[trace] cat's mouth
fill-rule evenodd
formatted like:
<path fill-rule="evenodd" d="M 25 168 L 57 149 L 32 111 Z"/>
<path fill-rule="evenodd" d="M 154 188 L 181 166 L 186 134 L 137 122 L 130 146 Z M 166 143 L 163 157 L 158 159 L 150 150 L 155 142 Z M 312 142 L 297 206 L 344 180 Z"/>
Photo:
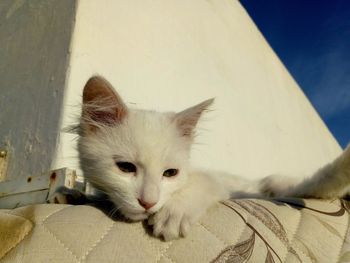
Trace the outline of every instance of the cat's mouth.
<path fill-rule="evenodd" d="M 120 213 L 121 214 L 127 219 L 128 219 L 132 221 L 141 221 L 146 219 L 150 216 L 156 212 L 157 212 L 158 208 L 155 206 L 150 209 L 146 209 L 139 207 L 135 207 L 131 205 L 127 206 L 128 205 L 125 205 L 118 209 Z M 120 207 L 122 202 L 117 202 L 120 200 L 116 199 L 115 199 L 113 203 L 114 203 L 116 207 Z"/>
<path fill-rule="evenodd" d="M 124 216 L 129 219 L 133 221 L 141 221 L 146 219 L 157 212 L 159 209 L 158 204 L 150 209 L 134 210 L 125 209 L 121 211 Z"/>

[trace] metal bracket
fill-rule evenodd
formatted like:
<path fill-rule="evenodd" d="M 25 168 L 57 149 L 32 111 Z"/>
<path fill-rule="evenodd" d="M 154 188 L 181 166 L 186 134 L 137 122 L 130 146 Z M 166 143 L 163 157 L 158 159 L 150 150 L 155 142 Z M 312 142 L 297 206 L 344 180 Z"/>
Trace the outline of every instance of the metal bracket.
<path fill-rule="evenodd" d="M 60 187 L 74 188 L 78 185 L 76 181 L 77 177 L 75 170 L 73 170 L 66 168 L 55 170 L 36 176 L 30 176 L 12 181 L 0 182 L 0 208 L 10 209 L 27 205 L 31 204 L 35 204 L 46 203 L 47 199 Z"/>

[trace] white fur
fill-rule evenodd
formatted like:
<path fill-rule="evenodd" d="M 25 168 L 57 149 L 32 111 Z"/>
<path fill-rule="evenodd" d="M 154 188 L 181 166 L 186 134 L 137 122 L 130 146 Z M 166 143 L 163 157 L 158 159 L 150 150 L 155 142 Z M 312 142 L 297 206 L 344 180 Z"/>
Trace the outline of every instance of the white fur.
<path fill-rule="evenodd" d="M 271 176 L 266 178 L 261 181 L 260 186 L 261 191 L 271 196 L 283 197 L 288 196 L 294 197 L 315 198 L 331 199 L 334 198 L 341 198 L 348 194 L 350 189 L 350 144 L 341 155 L 332 162 L 326 165 L 317 171 L 311 176 L 301 181 L 294 178 L 288 178 L 276 176 Z"/>
<path fill-rule="evenodd" d="M 173 122 L 171 122 L 170 114 L 163 114 L 147 111 L 131 110 L 126 120 L 118 125 L 110 127 L 100 127 L 96 134 L 80 137 L 79 144 L 80 159 L 85 178 L 96 187 L 105 192 L 118 207 L 125 216 L 133 220 L 145 219 L 161 207 L 172 193 L 184 185 L 187 179 L 187 170 L 189 155 L 190 141 L 186 138 L 181 137 Z M 138 174 L 126 174 L 120 171 L 115 165 L 115 161 L 127 161 L 136 165 Z M 162 173 L 168 168 L 177 168 L 181 172 L 173 178 L 162 177 Z M 137 199 L 142 197 L 145 201 L 158 203 L 147 212 L 139 204 Z"/>
<path fill-rule="evenodd" d="M 108 83 L 100 77 L 96 77 L 88 82 L 84 90 L 84 106 L 79 131 L 80 136 L 78 145 L 81 166 L 85 177 L 93 186 L 107 194 L 112 201 L 124 216 L 132 220 L 143 220 L 149 218 L 149 224 L 153 225 L 154 234 L 168 240 L 187 235 L 191 225 L 199 219 L 212 204 L 233 197 L 260 197 L 264 194 L 282 196 L 287 195 L 325 197 L 340 197 L 345 193 L 350 182 L 350 149 L 332 164 L 322 169 L 311 178 L 299 184 L 274 177 L 269 177 L 259 182 L 253 182 L 228 174 L 217 172 L 196 170 L 190 167 L 189 162 L 191 145 L 193 141 L 195 127 L 203 111 L 211 104 L 212 100 L 206 101 L 177 114 L 128 109 Z M 120 161 L 133 163 L 137 169 L 136 173 L 124 173 L 115 164 Z M 171 168 L 178 169 L 179 173 L 173 177 L 163 177 L 163 171 Z M 139 204 L 138 198 L 150 203 L 156 203 L 153 207 L 147 210 Z M 119 117 L 111 116 L 114 112 Z M 94 90 L 100 90 L 95 95 Z"/>

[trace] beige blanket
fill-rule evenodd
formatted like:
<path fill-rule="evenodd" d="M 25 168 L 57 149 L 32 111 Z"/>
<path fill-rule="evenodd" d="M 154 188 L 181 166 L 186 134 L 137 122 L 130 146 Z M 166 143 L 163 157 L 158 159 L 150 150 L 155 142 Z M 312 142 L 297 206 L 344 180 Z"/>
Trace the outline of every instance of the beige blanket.
<path fill-rule="evenodd" d="M 160 262 L 164 263 L 207 262 L 350 262 L 349 213 L 347 202 L 338 200 L 329 201 L 288 199 L 283 201 L 271 200 L 229 200 L 212 208 L 192 229 L 188 237 L 170 242 L 163 242 L 149 235 L 145 226 L 141 223 L 129 223 L 114 221 L 95 208 L 86 206 L 50 205 L 39 205 L 0 211 L 0 250 L 1 262 L 22 262 L 26 263 L 53 262 L 86 262 L 90 263 L 117 262 Z M 32 223 L 34 226 L 31 232 Z"/>

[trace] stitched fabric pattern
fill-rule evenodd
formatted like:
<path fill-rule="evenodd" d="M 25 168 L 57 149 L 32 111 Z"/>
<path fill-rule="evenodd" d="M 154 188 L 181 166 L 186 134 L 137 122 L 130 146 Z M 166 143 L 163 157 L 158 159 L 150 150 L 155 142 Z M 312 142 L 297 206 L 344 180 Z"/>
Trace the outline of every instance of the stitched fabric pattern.
<path fill-rule="evenodd" d="M 168 242 L 164 242 L 149 235 L 143 224 L 114 221 L 97 209 L 88 206 L 44 205 L 31 206 L 10 211 L 6 210 L 0 212 L 0 216 L 7 214 L 17 214 L 22 217 L 30 219 L 34 225 L 33 230 L 15 247 L 2 257 L 1 262 L 64 262 L 80 263 L 107 262 L 141 262 L 178 263 L 213 262 L 217 263 L 228 262 L 240 263 L 247 262 L 322 262 L 326 263 L 335 262 L 350 262 L 349 211 L 350 203 L 344 200 L 312 200 L 302 199 L 266 200 L 228 200 L 211 208 L 205 216 L 198 223 L 194 225 L 186 238 Z"/>

